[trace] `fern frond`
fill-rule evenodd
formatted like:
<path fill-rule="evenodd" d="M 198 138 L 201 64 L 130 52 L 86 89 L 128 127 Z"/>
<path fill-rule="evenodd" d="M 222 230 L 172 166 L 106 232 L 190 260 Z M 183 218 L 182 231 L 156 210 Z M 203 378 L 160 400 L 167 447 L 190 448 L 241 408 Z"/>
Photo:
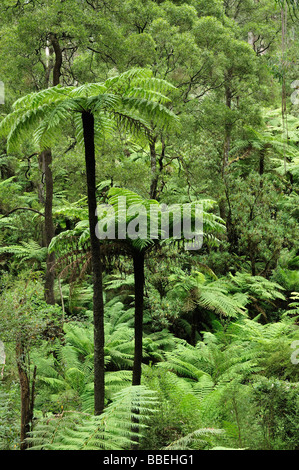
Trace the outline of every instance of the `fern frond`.
<path fill-rule="evenodd" d="M 29 108 L 33 109 L 37 109 L 44 105 L 48 105 L 65 99 L 66 93 L 65 89 L 60 85 L 53 87 L 47 88 L 38 92 L 33 92 L 26 95 L 22 97 L 15 101 L 12 107 L 14 111 L 24 110 Z M 69 93 L 71 89 L 73 89 L 76 87 L 67 87 L 67 93 Z"/>
<path fill-rule="evenodd" d="M 7 148 L 8 152 L 12 152 L 17 150 L 25 138 L 26 139 L 31 133 L 33 133 L 38 126 L 45 114 L 49 109 L 48 105 L 43 105 L 36 109 L 31 109 L 23 110 L 15 120 L 13 124 L 11 125 L 9 133 L 7 137 Z"/>
<path fill-rule="evenodd" d="M 18 245 L 12 245 L 8 246 L 0 247 L 0 253 L 8 253 L 13 255 L 17 258 L 20 258 L 22 262 L 30 260 L 35 260 L 40 262 L 45 261 L 47 253 L 47 248 L 41 247 L 38 243 L 33 240 L 29 240 L 28 242 L 23 241 Z"/>
<path fill-rule="evenodd" d="M 98 96 L 98 95 L 106 92 L 107 88 L 104 83 L 88 83 L 81 85 L 81 86 L 68 88 L 68 96 L 72 98 L 84 97 L 86 98 L 92 96 Z"/>
<path fill-rule="evenodd" d="M 239 297 L 231 296 L 221 290 L 216 288 L 210 285 L 209 288 L 202 288 L 199 296 L 197 300 L 198 305 L 208 310 L 213 311 L 221 315 L 232 317 L 236 318 L 238 314 L 244 314 L 246 310 L 243 305 L 239 302 Z"/>
<path fill-rule="evenodd" d="M 129 449 L 136 440 L 137 436 L 141 436 L 146 426 L 148 419 L 155 410 L 157 402 L 156 393 L 143 386 L 135 386 L 126 388 L 114 395 L 113 401 L 100 416 L 95 416 L 84 413 L 62 413 L 61 415 L 41 420 L 36 424 L 29 440 L 33 445 L 30 450 L 36 450 L 40 449 L 49 450 L 98 450 L 102 449 L 111 450 L 122 450 Z M 138 429 L 132 427 L 132 418 L 138 419 Z"/>
<path fill-rule="evenodd" d="M 224 433 L 224 430 L 220 429 L 212 428 L 202 428 L 194 431 L 174 441 L 167 446 L 162 449 L 165 450 L 190 450 L 199 449 L 206 445 L 207 441 L 203 438 L 210 436 L 218 435 Z"/>
<path fill-rule="evenodd" d="M 139 80 L 146 79 L 152 77 L 152 71 L 148 69 L 135 67 L 128 70 L 119 75 L 110 78 L 105 81 L 105 86 L 109 89 L 113 91 L 123 91 L 130 87 L 132 80 Z"/>
<path fill-rule="evenodd" d="M 163 105 L 159 101 L 155 101 L 148 99 L 136 97 L 132 95 L 132 96 L 122 98 L 122 103 L 125 110 L 132 111 L 138 111 L 138 113 L 143 119 L 143 124 L 147 127 L 151 127 L 147 123 L 152 121 L 159 127 L 168 129 L 170 126 L 174 127 L 178 126 L 179 120 L 177 116 L 170 110 Z"/>

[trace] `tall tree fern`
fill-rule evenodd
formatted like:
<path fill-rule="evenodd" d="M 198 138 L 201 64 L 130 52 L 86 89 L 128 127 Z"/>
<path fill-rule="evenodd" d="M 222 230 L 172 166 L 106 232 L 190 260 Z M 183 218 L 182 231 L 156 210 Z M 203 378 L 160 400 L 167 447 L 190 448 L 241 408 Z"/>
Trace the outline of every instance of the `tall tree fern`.
<path fill-rule="evenodd" d="M 112 211 L 107 214 L 105 209 L 99 218 L 97 229 L 103 239 L 102 252 L 116 251 L 133 258 L 135 299 L 135 348 L 133 374 L 133 384 L 139 385 L 141 380 L 141 372 L 143 341 L 142 337 L 143 327 L 144 281 L 145 258 L 152 249 L 160 244 L 168 244 L 172 243 L 181 244 L 183 248 L 190 240 L 185 238 L 182 225 L 178 239 L 173 234 L 176 221 L 171 209 L 164 211 L 169 217 L 169 234 L 167 239 L 162 227 L 161 220 L 163 208 L 156 200 L 146 199 L 134 192 L 123 188 L 113 187 L 108 192 L 107 202 Z M 205 243 L 212 245 L 218 241 L 217 236 L 225 230 L 222 219 L 212 213 L 214 201 L 208 199 L 192 203 L 190 212 L 192 229 L 194 229 L 198 217 L 195 210 L 197 204 L 201 204 L 203 208 L 202 214 L 203 220 L 203 238 Z M 72 231 L 63 232 L 53 239 L 49 249 L 54 250 L 61 247 L 63 251 L 72 237 L 76 237 L 79 247 L 89 240 L 89 234 L 86 230 L 86 221 L 80 221 Z M 130 214 L 130 207 L 143 209 L 146 213 L 145 226 L 133 237 L 128 233 L 128 229 L 135 216 Z M 159 220 L 157 237 L 151 237 L 150 229 L 154 216 L 151 211 L 153 207 Z M 118 231 L 121 224 L 125 226 L 125 238 L 118 239 Z M 179 214 L 183 217 L 184 204 L 177 204 Z M 112 238 L 111 234 L 114 234 L 116 239 Z"/>
<path fill-rule="evenodd" d="M 177 122 L 175 115 L 164 105 L 168 100 L 164 92 L 169 91 L 172 86 L 164 81 L 153 78 L 151 71 L 140 69 L 134 69 L 101 83 L 91 83 L 77 87 L 66 87 L 56 86 L 21 98 L 14 103 L 12 112 L 0 122 L 0 135 L 7 136 L 9 150 L 18 147 L 24 138 L 32 133 L 33 141 L 39 150 L 49 149 L 61 138 L 65 131 L 65 124 L 72 120 L 75 125 L 78 142 L 83 144 L 85 156 L 91 253 L 91 260 L 93 276 L 94 345 L 95 349 L 94 359 L 95 405 L 95 414 L 100 414 L 104 407 L 104 311 L 102 289 L 102 270 L 100 242 L 96 235 L 97 218 L 96 213 L 97 203 L 96 198 L 95 155 L 97 138 L 101 139 L 107 132 L 112 132 L 116 124 L 121 126 L 131 133 L 148 135 L 152 122 L 161 127 L 166 127 Z"/>
<path fill-rule="evenodd" d="M 144 266 L 146 253 L 158 244 L 164 243 L 177 242 L 186 243 L 185 235 L 183 232 L 183 225 L 180 229 L 179 240 L 174 235 L 176 221 L 171 209 L 168 210 L 169 231 L 168 238 L 164 235 L 161 220 L 163 210 L 157 200 L 145 199 L 133 192 L 125 189 L 112 187 L 108 193 L 108 203 L 113 210 L 109 215 L 104 217 L 108 235 L 107 236 L 108 242 L 110 238 L 109 232 L 111 228 L 113 233 L 118 232 L 119 226 L 123 223 L 125 224 L 126 234 L 125 238 L 117 241 L 124 245 L 133 259 L 134 271 L 135 297 L 135 352 L 134 357 L 133 380 L 133 385 L 139 385 L 141 380 L 142 348 L 143 317 L 144 299 Z M 199 202 L 204 206 L 203 215 L 203 222 L 204 236 L 214 240 L 219 232 L 223 231 L 222 220 L 218 217 L 209 212 L 213 204 L 213 201 L 208 200 Z M 139 227 L 139 232 L 131 236 L 128 229 L 135 217 L 129 214 L 130 207 L 141 208 L 145 214 L 145 227 Z M 192 210 L 190 214 L 190 222 L 193 228 L 197 221 L 198 216 L 195 210 L 196 202 L 192 204 Z M 151 234 L 151 225 L 154 217 L 158 217 L 158 221 L 157 234 L 153 237 Z M 183 204 L 177 204 L 178 210 L 181 218 L 183 214 Z M 121 202 L 124 198 L 125 212 Z M 155 210 L 153 215 L 151 209 Z"/>
<path fill-rule="evenodd" d="M 191 325 L 189 333 L 191 342 L 194 346 L 198 338 L 198 330 L 203 312 L 214 313 L 222 318 L 236 318 L 246 313 L 246 304 L 248 300 L 246 294 L 230 293 L 227 284 L 221 279 L 211 280 L 209 276 L 205 276 L 202 272 L 194 271 L 189 275 L 182 270 L 178 269 L 175 273 L 170 276 L 171 284 L 171 288 L 168 295 L 171 300 L 179 299 L 182 304 L 182 313 L 191 314 Z"/>

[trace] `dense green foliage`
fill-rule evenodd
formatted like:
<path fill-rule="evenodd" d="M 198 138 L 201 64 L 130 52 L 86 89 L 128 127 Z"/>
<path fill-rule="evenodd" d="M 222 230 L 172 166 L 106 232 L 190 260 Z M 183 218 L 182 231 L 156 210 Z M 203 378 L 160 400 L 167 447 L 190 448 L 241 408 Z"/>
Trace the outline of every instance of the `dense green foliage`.
<path fill-rule="evenodd" d="M 0 450 L 106 450 L 215 449 L 298 450 L 299 434 L 299 183 L 298 6 L 296 1 L 254 0 L 109 0 L 2 0 L 0 7 L 0 80 L 5 86 L 5 99 L 0 108 Z M 90 230 L 93 194 L 98 204 L 109 204 L 114 216 L 96 213 L 102 228 L 122 224 L 122 209 L 118 197 L 126 197 L 126 210 L 134 204 L 147 210 L 145 237 L 135 223 L 136 238 L 101 239 L 96 246 Z M 186 249 L 186 239 L 174 237 L 174 216 L 169 209 L 170 233 L 159 230 L 156 239 L 148 235 L 155 209 L 159 213 L 175 204 L 180 213 L 190 203 L 193 225 L 196 221 L 195 207 L 199 202 L 203 208 L 203 235 L 201 249 Z M 103 395 L 104 412 L 96 413 L 96 360 L 102 352 L 104 381 Z M 98 293 L 103 298 L 103 350 L 96 344 Z M 91 190 L 88 160 L 95 155 L 95 193 Z M 135 221 L 132 213 L 125 218 L 126 228 Z M 141 383 L 136 383 L 136 369 L 141 364 Z M 94 283 L 97 266 L 101 283 Z"/>

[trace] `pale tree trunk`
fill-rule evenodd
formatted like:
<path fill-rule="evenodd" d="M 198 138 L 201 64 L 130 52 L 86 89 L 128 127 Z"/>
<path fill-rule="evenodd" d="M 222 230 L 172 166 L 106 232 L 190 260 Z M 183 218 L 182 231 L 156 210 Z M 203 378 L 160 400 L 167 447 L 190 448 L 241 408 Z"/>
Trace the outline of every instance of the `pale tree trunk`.
<path fill-rule="evenodd" d="M 55 234 L 52 209 L 53 207 L 53 177 L 51 165 L 52 165 L 52 154 L 51 149 L 45 149 L 40 155 L 39 160 L 39 164 L 42 169 L 45 181 L 45 188 L 46 192 L 45 199 L 43 193 L 40 193 L 40 197 L 44 198 L 45 210 L 44 239 L 45 246 L 48 247 Z M 55 277 L 54 267 L 55 263 L 55 254 L 53 251 L 52 253 L 48 253 L 46 262 L 45 285 L 45 299 L 48 304 L 54 305 L 55 303 L 54 287 Z M 53 86 L 58 85 L 60 80 L 62 61 L 62 53 L 57 36 L 50 32 L 50 45 L 52 46 L 55 56 L 53 71 L 53 78 L 52 82 Z M 52 67 L 49 63 L 49 68 Z"/>
<path fill-rule="evenodd" d="M 164 162 L 166 145 L 164 140 L 161 135 L 161 143 L 162 145 L 161 152 L 158 156 L 156 148 L 157 138 L 156 136 L 152 137 L 149 143 L 150 151 L 151 176 L 151 181 L 150 190 L 149 194 L 151 199 L 155 199 L 157 200 L 163 188 L 163 179 L 161 183 L 160 188 L 158 188 L 159 178 L 161 177 L 164 167 Z"/>

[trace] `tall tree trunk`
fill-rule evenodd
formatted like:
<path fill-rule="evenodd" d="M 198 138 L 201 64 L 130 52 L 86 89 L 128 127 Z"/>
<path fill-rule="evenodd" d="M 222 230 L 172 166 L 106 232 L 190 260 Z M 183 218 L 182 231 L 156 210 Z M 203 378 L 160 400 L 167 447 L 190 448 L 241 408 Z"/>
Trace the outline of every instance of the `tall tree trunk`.
<path fill-rule="evenodd" d="M 40 156 L 40 165 L 43 169 L 45 180 L 46 193 L 45 202 L 45 213 L 44 236 L 47 248 L 55 234 L 52 209 L 53 205 L 53 178 L 51 166 L 52 164 L 52 154 L 51 149 L 45 149 Z M 55 275 L 54 271 L 55 257 L 54 251 L 53 253 L 48 253 L 46 262 L 45 285 L 45 299 L 48 304 L 55 305 L 54 287 Z M 57 86 L 60 80 L 62 61 L 62 53 L 57 36 L 50 32 L 50 42 L 54 50 L 55 58 L 53 70 L 53 78 L 52 82 L 53 86 Z"/>
<path fill-rule="evenodd" d="M 55 55 L 55 60 L 53 70 L 53 86 L 59 85 L 60 81 L 62 63 L 62 53 L 57 35 L 51 32 L 50 37 L 50 41 L 54 51 Z"/>
<path fill-rule="evenodd" d="M 143 327 L 143 312 L 144 290 L 144 253 L 140 252 L 135 252 L 133 256 L 134 274 L 135 296 L 135 312 L 134 327 L 135 335 L 134 358 L 133 370 L 132 385 L 137 386 L 141 384 L 142 362 Z M 132 431 L 137 432 L 139 431 L 139 420 L 138 416 L 132 417 Z M 133 450 L 138 450 L 139 438 L 135 437 L 132 447 Z M 137 410 L 132 409 L 132 413 L 138 414 Z"/>
<path fill-rule="evenodd" d="M 135 342 L 134 359 L 133 372 L 132 385 L 140 385 L 141 381 L 142 352 L 143 324 L 143 312 L 144 290 L 144 253 L 140 252 L 135 252 L 133 257 L 134 269 L 135 295 Z"/>
<path fill-rule="evenodd" d="M 151 175 L 150 196 L 151 199 L 156 199 L 157 193 L 158 176 L 157 171 L 157 165 L 156 144 L 156 137 L 152 137 L 149 144 L 150 150 L 150 155 Z"/>
<path fill-rule="evenodd" d="M 222 177 L 225 177 L 225 172 L 228 165 L 229 159 L 229 155 L 231 144 L 231 139 L 232 125 L 230 121 L 230 115 L 229 118 L 224 127 L 225 127 L 224 146 L 223 154 L 222 169 Z M 231 90 L 228 85 L 225 88 L 225 95 L 226 105 L 228 109 L 231 109 L 232 99 L 232 94 Z"/>
<path fill-rule="evenodd" d="M 198 320 L 200 313 L 199 307 L 197 305 L 196 307 L 192 313 L 191 325 L 190 342 L 192 346 L 196 346 L 196 337 L 198 329 Z"/>
<path fill-rule="evenodd" d="M 164 167 L 164 162 L 166 145 L 164 140 L 161 135 L 161 142 L 162 146 L 160 156 L 157 155 L 156 146 L 157 138 L 156 136 L 151 138 L 149 145 L 150 149 L 151 174 L 150 197 L 152 199 L 157 199 L 163 188 L 164 183 L 163 180 L 159 190 L 158 189 L 159 178 L 161 177 Z M 156 166 L 158 161 L 158 167 Z"/>
<path fill-rule="evenodd" d="M 260 151 L 259 164 L 259 175 L 262 176 L 263 176 L 264 172 L 265 156 L 265 149 L 263 149 Z"/>
<path fill-rule="evenodd" d="M 30 447 L 29 443 L 25 440 L 28 437 L 32 427 L 33 412 L 34 404 L 34 395 L 36 372 L 36 366 L 34 369 L 32 384 L 32 389 L 30 386 L 30 378 L 28 374 L 28 368 L 26 365 L 26 353 L 23 341 L 21 337 L 16 341 L 16 356 L 19 379 L 20 387 L 21 411 L 20 443 L 20 450 L 25 450 Z M 22 333 L 19 334 L 22 336 Z"/>
<path fill-rule="evenodd" d="M 53 204 L 53 177 L 51 168 L 52 160 L 52 156 L 51 149 L 47 149 L 42 152 L 42 157 L 44 161 L 45 175 L 46 190 L 45 205 L 45 237 L 46 246 L 48 247 L 55 233 L 52 210 Z M 45 299 L 47 303 L 53 305 L 55 304 L 54 287 L 55 275 L 54 271 L 55 257 L 55 253 L 48 253 L 46 263 L 45 286 Z"/>
<path fill-rule="evenodd" d="M 100 242 L 96 235 L 96 226 L 97 222 L 96 209 L 97 205 L 96 200 L 96 172 L 95 157 L 94 134 L 94 116 L 88 112 L 82 112 L 83 131 L 85 148 L 85 156 L 87 183 L 87 189 L 90 233 L 91 249 L 91 257 L 93 277 L 93 310 L 94 332 L 94 385 L 95 415 L 102 414 L 104 407 L 105 390 L 104 371 L 104 309 L 102 287 L 102 268 Z"/>
<path fill-rule="evenodd" d="M 222 158 L 221 167 L 221 177 L 224 185 L 226 185 L 226 171 L 228 166 L 229 160 L 229 155 L 231 144 L 231 139 L 232 125 L 230 121 L 230 116 L 228 116 L 227 120 L 224 124 L 224 137 Z M 225 103 L 228 109 L 231 110 L 232 99 L 232 95 L 230 87 L 227 84 L 225 87 Z M 222 195 L 219 201 L 219 205 L 220 217 L 225 220 L 226 218 L 226 203 L 225 199 Z M 227 83 L 229 80 L 227 77 Z"/>

